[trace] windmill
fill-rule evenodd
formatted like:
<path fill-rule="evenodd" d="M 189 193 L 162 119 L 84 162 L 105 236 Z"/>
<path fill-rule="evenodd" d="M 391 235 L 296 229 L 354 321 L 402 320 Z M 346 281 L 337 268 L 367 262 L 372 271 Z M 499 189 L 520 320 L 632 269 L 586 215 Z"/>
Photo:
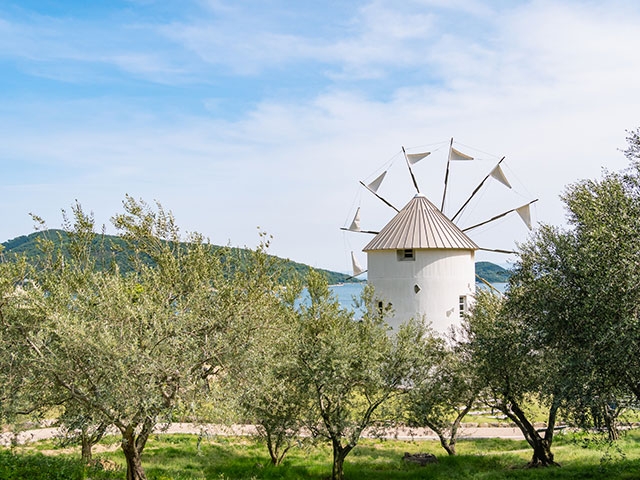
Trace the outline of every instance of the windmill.
<path fill-rule="evenodd" d="M 531 228 L 530 207 L 536 199 L 465 226 L 461 221 L 472 202 L 479 197 L 489 183 L 493 182 L 506 189 L 513 189 L 502 167 L 505 157 L 501 158 L 463 200 L 454 208 L 449 208 L 452 163 L 475 161 L 476 157 L 464 152 L 464 148 L 454 145 L 453 137 L 446 147 L 440 146 L 439 150 L 446 148 L 447 156 L 439 207 L 435 205 L 422 191 L 413 169 L 417 163 L 429 158 L 435 152 L 429 151 L 408 152 L 403 146 L 401 155 L 408 170 L 415 194 L 403 208 L 399 208 L 380 192 L 389 171 L 389 167 L 368 183 L 360 182 L 364 189 L 394 211 L 392 219 L 380 230 L 361 229 L 360 206 L 356 211 L 352 221 L 344 231 L 374 235 L 363 249 L 367 256 L 367 269 L 362 268 L 353 250 L 351 254 L 354 277 L 367 272 L 369 283 L 374 286 L 379 309 L 390 303 L 394 313 L 390 323 L 393 328 L 412 317 L 424 317 L 436 331 L 444 332 L 459 321 L 472 304 L 476 286 L 475 253 L 480 250 L 504 253 L 516 253 L 509 250 L 481 247 L 467 234 L 515 213 Z"/>

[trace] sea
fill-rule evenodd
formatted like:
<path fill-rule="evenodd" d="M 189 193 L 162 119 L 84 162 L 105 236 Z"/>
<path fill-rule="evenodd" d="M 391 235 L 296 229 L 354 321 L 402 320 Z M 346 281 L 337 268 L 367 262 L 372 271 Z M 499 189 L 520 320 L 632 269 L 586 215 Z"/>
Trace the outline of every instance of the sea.
<path fill-rule="evenodd" d="M 353 311 L 357 311 L 354 300 L 354 298 L 359 298 L 366 284 L 364 281 L 360 283 L 346 283 L 334 285 L 331 285 L 330 288 L 337 298 L 342 307 Z M 492 286 L 503 294 L 506 289 L 508 283 L 492 283 Z M 477 283 L 476 288 L 488 288 L 484 283 Z M 302 293 L 304 298 L 306 291 Z"/>

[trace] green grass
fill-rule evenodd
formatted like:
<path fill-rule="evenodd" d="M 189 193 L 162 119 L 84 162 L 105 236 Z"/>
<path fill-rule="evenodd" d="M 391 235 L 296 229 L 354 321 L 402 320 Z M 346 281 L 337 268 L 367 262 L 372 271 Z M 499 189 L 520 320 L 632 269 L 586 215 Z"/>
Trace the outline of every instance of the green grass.
<path fill-rule="evenodd" d="M 593 478 L 622 479 L 640 478 L 640 431 L 632 431 L 613 446 L 584 434 L 557 435 L 553 450 L 556 459 L 563 467 L 542 469 L 524 468 L 532 453 L 526 442 L 500 439 L 461 440 L 458 445 L 459 456 L 449 458 L 435 441 L 365 440 L 346 458 L 345 474 L 348 479 L 382 480 L 387 479 L 585 479 Z M 143 455 L 143 461 L 149 480 L 172 480 L 283 479 L 326 479 L 331 473 L 331 451 L 328 445 L 319 445 L 292 450 L 280 467 L 271 467 L 265 446 L 254 439 L 221 437 L 204 439 L 198 447 L 197 435 L 157 435 L 150 439 Z M 27 479 L 104 480 L 125 478 L 124 459 L 120 450 L 113 450 L 115 439 L 107 439 L 104 450 L 94 455 L 110 467 L 116 466 L 116 470 L 105 470 L 98 468 L 83 468 L 78 460 L 79 454 L 55 448 L 53 441 L 41 442 L 12 451 L 0 449 L 0 478 L 8 480 Z M 423 467 L 405 464 L 402 459 L 404 452 L 427 452 L 437 454 L 439 463 Z"/>

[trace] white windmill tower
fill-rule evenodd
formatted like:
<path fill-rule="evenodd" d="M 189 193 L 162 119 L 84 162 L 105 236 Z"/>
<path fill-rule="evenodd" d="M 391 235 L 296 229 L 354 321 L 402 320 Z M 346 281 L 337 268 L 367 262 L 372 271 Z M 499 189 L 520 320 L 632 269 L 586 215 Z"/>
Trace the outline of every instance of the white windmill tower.
<path fill-rule="evenodd" d="M 509 253 L 513 252 L 479 247 L 465 232 L 503 217 L 515 210 L 531 229 L 529 207 L 536 200 L 472 226 L 462 229 L 453 223 L 488 179 L 493 178 L 507 187 L 511 188 L 500 166 L 504 157 L 490 171 L 451 219 L 443 213 L 447 191 L 450 162 L 474 160 L 454 147 L 452 138 L 449 147 L 441 208 L 436 207 L 420 190 L 411 166 L 428 156 L 431 152 L 407 153 L 402 149 L 416 192 L 415 196 L 400 210 L 378 194 L 378 190 L 386 175 L 386 171 L 369 184 L 359 183 L 398 213 L 378 232 L 361 230 L 359 208 L 351 225 L 343 230 L 373 234 L 373 239 L 362 249 L 367 255 L 368 282 L 374 286 L 380 309 L 390 303 L 395 315 L 390 320 L 391 326 L 395 328 L 410 318 L 426 318 L 435 330 L 442 333 L 458 323 L 473 301 L 476 283 L 475 264 L 475 251 L 487 250 Z M 364 273 L 352 252 L 354 275 Z"/>

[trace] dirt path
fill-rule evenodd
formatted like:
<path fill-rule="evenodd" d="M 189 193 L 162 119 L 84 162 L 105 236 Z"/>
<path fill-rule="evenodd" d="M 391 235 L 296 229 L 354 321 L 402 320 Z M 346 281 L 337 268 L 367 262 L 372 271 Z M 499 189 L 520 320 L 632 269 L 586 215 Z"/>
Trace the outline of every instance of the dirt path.
<path fill-rule="evenodd" d="M 168 426 L 160 426 L 155 429 L 155 433 L 174 434 L 178 433 L 189 434 L 203 434 L 207 436 L 243 436 L 256 434 L 256 428 L 251 425 L 241 425 L 223 426 L 207 424 L 203 425 L 188 423 L 175 423 Z M 461 427 L 458 438 L 497 438 L 523 440 L 523 436 L 519 429 L 510 427 Z M 53 438 L 57 436 L 58 428 L 40 428 L 18 432 L 17 436 L 12 432 L 7 432 L 0 434 L 0 446 L 9 446 L 13 443 L 22 444 Z M 404 440 L 437 439 L 436 435 L 429 429 L 419 429 L 400 428 L 387 430 L 382 436 L 383 438 Z M 379 437 L 380 435 L 365 432 L 364 437 Z"/>

